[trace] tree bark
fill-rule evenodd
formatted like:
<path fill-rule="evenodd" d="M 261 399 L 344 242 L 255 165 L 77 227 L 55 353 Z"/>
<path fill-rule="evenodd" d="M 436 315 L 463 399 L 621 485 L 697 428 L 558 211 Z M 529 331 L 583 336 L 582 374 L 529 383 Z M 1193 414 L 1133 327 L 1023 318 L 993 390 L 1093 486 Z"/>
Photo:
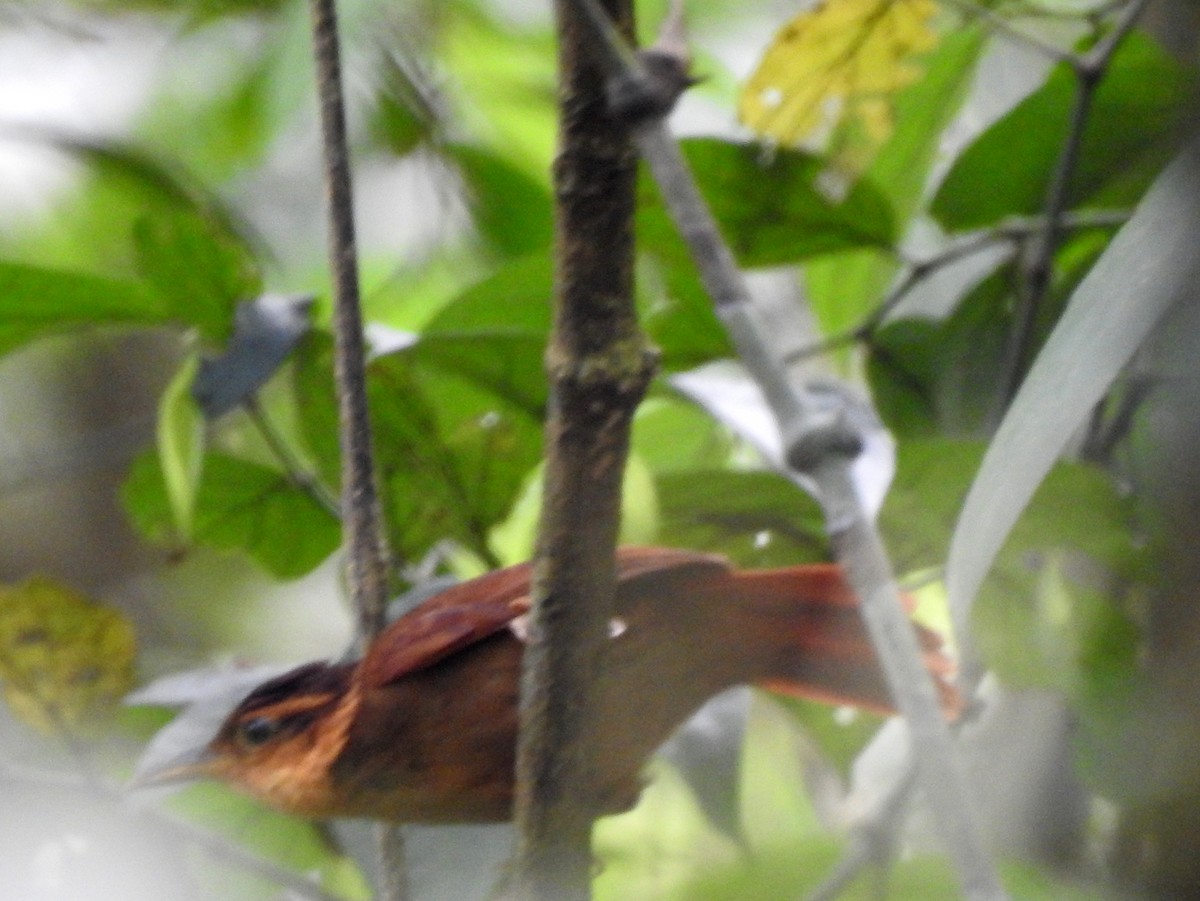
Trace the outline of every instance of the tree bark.
<path fill-rule="evenodd" d="M 655 356 L 638 328 L 633 297 L 633 223 L 636 158 L 625 127 L 608 116 L 604 78 L 570 2 L 556 2 L 560 51 L 560 138 L 554 174 L 556 201 L 556 306 L 554 328 L 545 359 L 552 393 L 545 434 L 547 460 L 530 640 L 523 673 L 516 810 L 519 842 L 510 895 L 524 899 L 583 899 L 590 898 L 591 830 L 600 803 L 591 780 L 591 700 L 598 678 L 615 584 L 614 553 L 619 522 L 620 491 L 632 417 L 653 372 Z M 631 0 L 607 0 L 606 9 L 627 35 L 633 26 Z"/>

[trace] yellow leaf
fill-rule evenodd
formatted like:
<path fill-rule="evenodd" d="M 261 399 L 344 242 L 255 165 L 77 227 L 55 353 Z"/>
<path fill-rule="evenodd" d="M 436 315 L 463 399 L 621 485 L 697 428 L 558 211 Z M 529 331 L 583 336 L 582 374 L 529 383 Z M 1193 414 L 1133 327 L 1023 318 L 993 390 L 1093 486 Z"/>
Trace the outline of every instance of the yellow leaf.
<path fill-rule="evenodd" d="M 796 145 L 821 139 L 840 126 L 857 123 L 869 143 L 876 147 L 891 133 L 891 96 L 920 77 L 922 70 L 913 58 L 932 49 L 939 39 L 930 22 L 938 10 L 935 0 L 823 0 L 782 27 L 739 96 L 739 119 L 751 129 L 783 145 Z"/>
<path fill-rule="evenodd" d="M 132 686 L 135 651 L 134 628 L 119 612 L 95 603 L 67 587 L 45 578 L 35 577 L 17 586 L 0 586 L 0 672 L 5 698 L 17 716 L 45 732 L 73 731 L 97 722 Z"/>

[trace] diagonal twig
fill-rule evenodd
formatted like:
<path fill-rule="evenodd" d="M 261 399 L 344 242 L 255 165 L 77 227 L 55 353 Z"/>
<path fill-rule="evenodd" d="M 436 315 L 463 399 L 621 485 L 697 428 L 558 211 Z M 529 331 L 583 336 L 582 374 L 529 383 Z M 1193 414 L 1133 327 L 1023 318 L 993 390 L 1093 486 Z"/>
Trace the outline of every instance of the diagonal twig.
<path fill-rule="evenodd" d="M 978 19 L 997 31 L 1029 47 L 1056 62 L 1070 62 L 1072 54 L 1032 33 L 1015 27 L 1008 19 L 991 9 L 970 0 L 943 0 L 949 5 L 957 9 L 965 15 Z"/>
<path fill-rule="evenodd" d="M 267 415 L 257 395 L 252 393 L 243 403 L 243 407 L 270 450 L 284 468 L 290 481 L 332 516 L 340 518 L 341 510 L 337 499 L 313 470 L 302 462 Z"/>
<path fill-rule="evenodd" d="M 921 283 L 950 265 L 1003 244 L 1019 245 L 1042 232 L 1045 227 L 1045 219 L 1038 217 L 1031 219 L 1016 219 L 986 230 L 961 237 L 933 255 L 923 259 L 908 259 L 904 270 L 880 303 L 855 326 L 843 332 L 788 353 L 784 358 L 784 363 L 793 364 L 855 342 L 869 339 L 888 317 Z M 1058 224 L 1061 231 L 1119 227 L 1129 218 L 1130 212 L 1122 210 L 1065 213 Z"/>

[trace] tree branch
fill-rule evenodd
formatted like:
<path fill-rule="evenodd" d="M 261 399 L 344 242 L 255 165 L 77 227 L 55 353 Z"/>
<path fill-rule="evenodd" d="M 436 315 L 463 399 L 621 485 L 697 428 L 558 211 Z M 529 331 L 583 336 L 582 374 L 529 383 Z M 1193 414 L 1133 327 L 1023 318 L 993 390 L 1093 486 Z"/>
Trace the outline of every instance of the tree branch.
<path fill-rule="evenodd" d="M 365 380 L 365 345 L 361 315 L 351 187 L 335 0 L 310 0 L 323 146 L 329 222 L 329 252 L 334 294 L 334 365 L 339 411 L 339 431 L 342 465 L 342 519 L 351 597 L 358 615 L 358 638 L 363 651 L 384 626 L 388 590 L 389 562 L 375 478 Z M 402 835 L 396 827 L 377 826 L 382 878 L 381 895 L 387 901 L 406 901 L 410 896 L 404 862 Z"/>
<path fill-rule="evenodd" d="M 530 634 L 523 667 L 515 813 L 520 839 L 509 896 L 532 901 L 569 901 L 590 898 L 592 823 L 600 807 L 599 786 L 591 784 L 592 706 L 615 589 L 614 553 L 618 528 L 621 483 L 632 415 L 652 375 L 655 358 L 639 330 L 633 298 L 633 221 L 636 162 L 625 127 L 607 112 L 604 74 L 589 51 L 590 36 L 577 5 L 561 0 L 555 4 L 559 36 L 560 101 L 559 152 L 554 171 L 556 202 L 556 293 L 554 329 L 546 355 L 552 397 L 545 430 L 546 468 Z M 631 0 L 608 0 L 607 11 L 626 35 L 632 32 Z"/>

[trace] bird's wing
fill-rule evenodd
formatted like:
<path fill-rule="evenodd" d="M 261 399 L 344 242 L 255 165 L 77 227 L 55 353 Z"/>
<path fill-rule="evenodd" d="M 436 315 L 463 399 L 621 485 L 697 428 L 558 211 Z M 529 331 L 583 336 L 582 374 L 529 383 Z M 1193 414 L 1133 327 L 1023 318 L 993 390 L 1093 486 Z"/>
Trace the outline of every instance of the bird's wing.
<path fill-rule="evenodd" d="M 456 651 L 482 640 L 503 629 L 529 609 L 529 595 L 532 569 L 529 562 L 492 572 L 452 587 L 438 594 L 393 622 L 374 642 L 363 663 L 361 672 L 365 685 L 372 687 L 385 685 L 413 672 L 429 667 Z"/>
<path fill-rule="evenodd" d="M 525 563 L 492 572 L 457 585 L 436 595 L 392 623 L 374 643 L 363 664 L 360 675 L 368 688 L 385 685 L 411 673 L 431 666 L 453 653 L 510 627 L 517 636 L 524 638 L 521 619 L 530 609 L 531 564 Z M 619 549 L 617 557 L 619 583 L 629 583 L 664 572 L 696 566 L 723 568 L 727 566 L 722 558 L 690 551 L 638 547 Z"/>

